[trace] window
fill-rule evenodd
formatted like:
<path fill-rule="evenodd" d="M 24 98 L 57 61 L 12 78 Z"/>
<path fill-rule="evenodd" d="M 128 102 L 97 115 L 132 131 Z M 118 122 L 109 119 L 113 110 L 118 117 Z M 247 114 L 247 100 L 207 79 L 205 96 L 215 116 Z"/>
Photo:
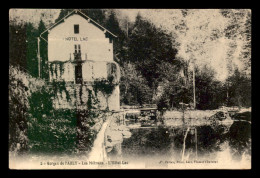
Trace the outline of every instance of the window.
<path fill-rule="evenodd" d="M 81 49 L 79 44 L 78 47 L 78 52 L 81 53 Z"/>
<path fill-rule="evenodd" d="M 76 54 L 77 52 L 77 45 L 74 45 L 75 51 Z"/>
<path fill-rule="evenodd" d="M 75 34 L 79 34 L 79 25 L 77 24 L 78 25 L 74 25 L 74 32 Z"/>
<path fill-rule="evenodd" d="M 80 44 L 77 45 L 76 43 L 74 46 L 75 53 L 74 51 L 74 59 L 77 60 L 81 60 L 82 59 L 81 56 L 81 48 Z"/>
<path fill-rule="evenodd" d="M 81 47 L 79 43 L 78 45 L 74 45 L 75 53 L 81 53 Z"/>

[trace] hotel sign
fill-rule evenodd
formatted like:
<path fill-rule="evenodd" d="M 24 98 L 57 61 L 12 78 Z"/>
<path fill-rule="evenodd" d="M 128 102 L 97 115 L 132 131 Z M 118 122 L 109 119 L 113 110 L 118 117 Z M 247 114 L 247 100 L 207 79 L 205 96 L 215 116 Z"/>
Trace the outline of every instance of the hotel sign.
<path fill-rule="evenodd" d="M 87 41 L 88 39 L 88 37 L 67 37 L 63 39 L 66 41 Z"/>

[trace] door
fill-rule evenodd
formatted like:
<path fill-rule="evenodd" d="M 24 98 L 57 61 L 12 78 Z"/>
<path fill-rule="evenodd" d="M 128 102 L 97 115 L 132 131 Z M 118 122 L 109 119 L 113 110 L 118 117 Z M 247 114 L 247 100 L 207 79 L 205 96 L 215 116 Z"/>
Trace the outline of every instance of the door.
<path fill-rule="evenodd" d="M 82 76 L 82 65 L 81 64 L 77 64 L 75 67 L 75 78 L 76 84 L 82 84 L 83 81 Z"/>

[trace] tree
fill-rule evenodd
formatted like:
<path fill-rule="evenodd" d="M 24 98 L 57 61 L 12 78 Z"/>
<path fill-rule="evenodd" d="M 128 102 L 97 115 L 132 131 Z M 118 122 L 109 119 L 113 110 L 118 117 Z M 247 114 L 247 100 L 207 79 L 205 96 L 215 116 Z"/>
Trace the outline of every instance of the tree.
<path fill-rule="evenodd" d="M 27 65 L 26 54 L 27 56 L 26 37 L 26 29 L 27 25 L 25 24 L 9 24 L 9 59 L 10 65 L 17 66 L 15 67 L 20 67 L 21 70 L 26 71 Z"/>
<path fill-rule="evenodd" d="M 31 76 L 36 77 L 38 76 L 38 67 L 37 50 L 37 35 L 38 37 L 37 29 L 35 29 L 31 23 L 29 23 L 27 24 L 26 33 L 26 44 L 27 50 L 26 54 L 27 62 L 27 70 Z"/>
<path fill-rule="evenodd" d="M 197 94 L 196 92 L 197 105 L 197 109 L 216 109 L 220 106 L 224 104 L 226 100 L 225 89 L 220 81 L 217 81 L 214 77 L 215 73 L 214 70 L 206 66 L 205 66 L 201 69 L 199 71 L 197 67 L 195 80 L 196 82 L 196 88 Z"/>
<path fill-rule="evenodd" d="M 251 106 L 251 80 L 247 75 L 240 72 L 239 71 L 238 69 L 235 69 L 234 74 L 228 78 L 226 82 L 228 85 L 227 91 L 228 93 L 228 100 L 227 102 L 228 106 L 232 106 L 247 107 Z"/>
<path fill-rule="evenodd" d="M 118 19 L 114 10 L 111 10 L 106 21 L 105 26 L 106 28 L 114 34 L 118 36 L 117 37 L 114 41 L 113 50 L 114 48 L 114 56 L 116 61 L 120 63 L 120 60 L 126 55 L 122 53 L 125 53 L 124 49 L 123 49 L 125 45 L 126 36 L 121 28 L 120 28 Z"/>
<path fill-rule="evenodd" d="M 94 20 L 98 23 L 103 26 L 105 25 L 105 19 L 106 21 L 105 14 L 105 10 L 101 9 L 80 9 L 81 11 Z"/>
<path fill-rule="evenodd" d="M 228 61 L 228 67 L 230 72 L 229 75 L 233 75 L 232 74 L 238 66 L 239 70 L 245 72 L 249 78 L 251 74 L 251 12 L 250 10 L 238 9 L 240 10 L 232 9 L 223 9 L 222 8 L 221 13 L 225 18 L 228 22 L 225 29 L 225 39 L 229 42 L 227 43 L 229 48 L 227 55 Z"/>
<path fill-rule="evenodd" d="M 71 12 L 74 10 L 72 9 L 61 9 L 60 13 L 58 17 L 55 21 L 55 23 L 62 19 L 63 18 Z"/>
<path fill-rule="evenodd" d="M 142 19 L 141 15 L 137 15 L 136 20 L 134 26 L 129 35 L 129 60 L 135 64 L 137 70 L 139 70 L 147 81 L 149 87 L 155 91 L 158 87 L 158 83 L 162 80 L 162 72 L 158 70 L 158 66 L 165 62 L 173 62 L 174 59 L 177 52 L 173 47 L 173 45 L 169 35 L 166 34 L 161 30 L 157 28 L 152 24 L 146 20 Z"/>
<path fill-rule="evenodd" d="M 130 63 L 125 63 L 121 70 L 121 80 L 120 84 L 121 102 L 122 102 L 129 105 L 138 104 L 142 105 L 146 103 L 151 103 L 152 99 L 152 92 L 148 85 L 146 80 L 142 77 L 142 74 L 138 71 L 136 70 L 134 65 Z"/>
<path fill-rule="evenodd" d="M 126 56 L 122 60 L 121 64 L 123 71 L 120 89 L 124 99 L 124 103 L 132 103 L 129 101 L 135 101 L 135 93 L 140 93 L 138 104 L 148 102 L 148 103 L 163 102 L 167 99 L 167 97 L 171 98 L 169 102 L 167 100 L 167 105 L 173 105 L 177 88 L 182 84 L 186 83 L 184 78 L 180 77 L 180 73 L 183 73 L 184 65 L 183 61 L 175 58 L 176 52 L 174 41 L 171 36 L 167 34 L 160 28 L 154 26 L 154 24 L 145 19 L 139 14 L 136 17 L 135 23 L 129 29 L 129 35 L 126 39 L 124 45 L 124 54 L 121 56 Z M 137 77 L 141 81 L 130 85 L 130 81 L 135 81 Z M 129 73 L 134 74 L 134 77 L 127 74 Z M 142 86 L 139 89 L 136 85 Z M 132 95 L 129 91 L 131 87 Z M 133 100 L 130 100 L 131 96 Z"/>
<path fill-rule="evenodd" d="M 41 75 L 40 73 L 42 79 L 48 80 L 49 75 L 48 68 L 48 45 L 45 40 L 40 39 L 40 51 L 41 63 L 40 62 L 41 69 Z M 38 31 L 39 37 L 41 33 L 46 30 L 45 24 L 44 23 L 41 18 L 38 28 Z M 48 39 L 48 33 L 45 33 L 41 36 L 45 39 Z"/>

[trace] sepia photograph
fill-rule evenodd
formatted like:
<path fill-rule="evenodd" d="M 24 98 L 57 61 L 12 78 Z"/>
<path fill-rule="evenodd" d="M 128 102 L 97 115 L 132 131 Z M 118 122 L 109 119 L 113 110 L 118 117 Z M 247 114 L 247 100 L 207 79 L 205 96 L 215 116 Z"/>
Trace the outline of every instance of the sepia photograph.
<path fill-rule="evenodd" d="M 64 9 L 10 8 L 9 13 L 9 78 L 8 91 L 9 113 L 8 149 L 10 170 L 62 170 L 115 169 L 206 170 L 210 169 L 251 170 L 251 22 L 251 9 Z"/>

